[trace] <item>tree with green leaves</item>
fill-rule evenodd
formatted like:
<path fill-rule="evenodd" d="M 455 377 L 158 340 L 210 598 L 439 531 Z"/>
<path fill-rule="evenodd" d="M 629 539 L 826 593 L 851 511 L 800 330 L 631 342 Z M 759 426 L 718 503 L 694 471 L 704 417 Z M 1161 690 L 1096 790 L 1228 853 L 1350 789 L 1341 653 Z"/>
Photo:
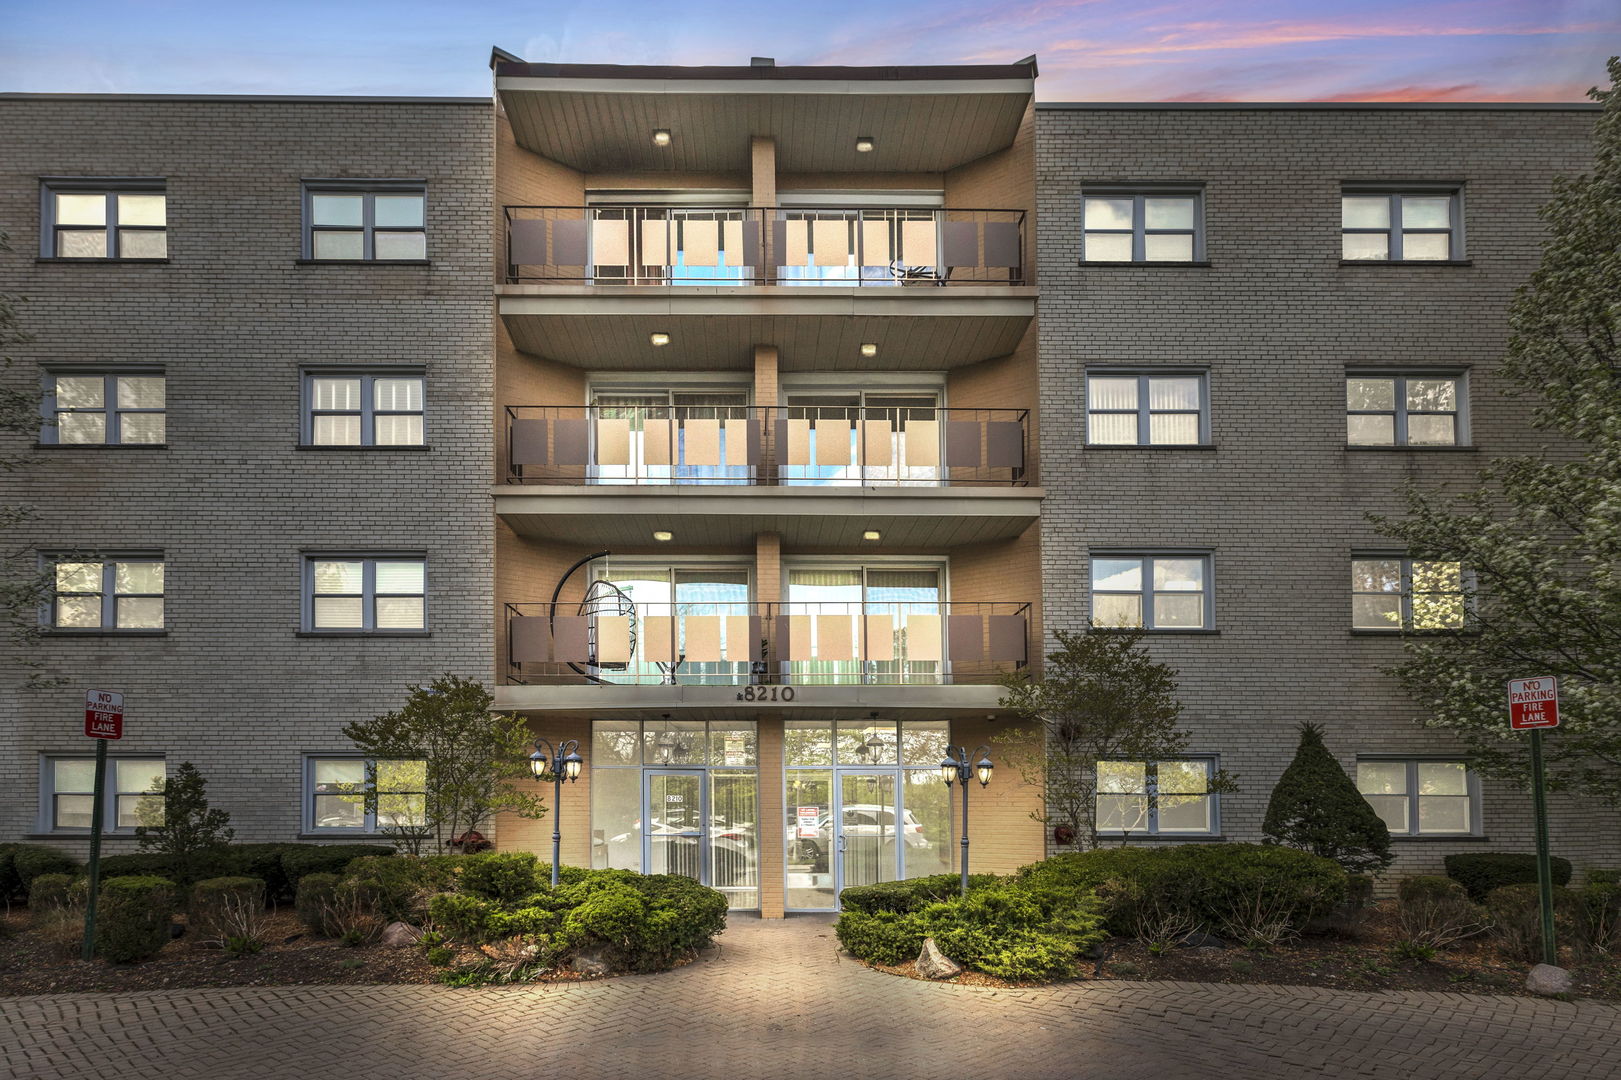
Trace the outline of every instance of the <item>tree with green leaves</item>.
<path fill-rule="evenodd" d="M 1300 740 L 1295 756 L 1278 781 L 1269 800 L 1263 826 L 1265 843 L 1295 847 L 1335 861 L 1350 873 L 1379 873 L 1388 868 L 1393 859 L 1388 827 L 1327 748 L 1321 726 L 1307 721 L 1299 726 Z"/>
<path fill-rule="evenodd" d="M 1546 740 L 1550 785 L 1621 804 L 1621 344 L 1621 59 L 1609 60 L 1610 88 L 1590 92 L 1602 105 L 1595 132 L 1596 165 L 1590 174 L 1556 180 L 1552 200 L 1540 210 L 1548 231 L 1541 262 L 1511 304 L 1508 351 L 1500 367 L 1509 395 L 1535 403 L 1530 423 L 1550 436 L 1551 445 L 1537 456 L 1497 458 L 1482 472 L 1478 486 L 1459 497 L 1408 485 L 1405 518 L 1373 518 L 1381 534 L 1403 542 L 1413 557 L 1460 562 L 1478 583 L 1467 635 L 1407 635 L 1403 661 L 1391 671 L 1424 713 L 1422 724 L 1452 732 L 1467 745 L 1476 768 L 1488 775 L 1523 781 L 1529 772 L 1524 741 L 1507 730 L 1506 682 L 1513 678 L 1555 675 L 1560 681 L 1562 726 Z"/>
<path fill-rule="evenodd" d="M 140 797 L 136 806 L 138 847 L 143 852 L 165 855 L 169 861 L 169 875 L 188 896 L 190 886 L 203 877 L 210 866 L 217 866 L 219 856 L 234 837 L 234 830 L 229 827 L 230 816 L 226 811 L 210 807 L 206 794 L 206 779 L 190 761 L 181 764 L 172 776 L 163 781 L 161 791 Z"/>
<path fill-rule="evenodd" d="M 1052 829 L 1059 843 L 1094 848 L 1100 843 L 1097 815 L 1099 789 L 1120 787 L 1111 804 L 1123 814 L 1126 835 L 1147 825 L 1149 772 L 1158 769 L 1156 797 L 1162 806 L 1237 788 L 1231 775 L 1218 771 L 1199 791 L 1180 771 L 1170 784 L 1158 764 L 1175 761 L 1187 753 L 1188 735 L 1178 727 L 1182 712 L 1174 669 L 1155 661 L 1142 644 L 1143 632 L 1074 633 L 1057 630 L 1058 650 L 1049 654 L 1040 680 L 1022 671 L 1003 677 L 1001 705 L 1030 723 L 1029 727 L 996 739 L 1002 758 L 1043 795 L 1043 810 L 1031 815 Z M 1140 787 L 1106 764 L 1113 762 L 1140 764 L 1144 770 Z"/>
<path fill-rule="evenodd" d="M 344 734 L 381 769 L 398 763 L 419 762 L 423 786 L 420 820 L 395 820 L 400 839 L 409 845 L 416 834 L 412 827 L 421 825 L 438 848 L 459 840 L 467 833 L 480 830 L 500 811 L 538 819 L 547 811 L 539 795 L 515 782 L 532 778 L 528 760 L 533 740 L 521 716 L 493 712 L 493 697 L 481 683 L 446 674 L 427 686 L 409 685 L 407 701 L 400 709 L 345 726 Z"/>

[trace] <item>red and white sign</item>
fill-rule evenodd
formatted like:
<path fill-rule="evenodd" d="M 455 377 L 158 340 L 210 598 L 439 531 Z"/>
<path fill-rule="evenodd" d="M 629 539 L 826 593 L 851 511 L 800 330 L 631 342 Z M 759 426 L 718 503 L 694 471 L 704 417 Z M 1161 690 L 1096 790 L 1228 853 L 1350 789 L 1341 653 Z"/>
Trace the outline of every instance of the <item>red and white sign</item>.
<path fill-rule="evenodd" d="M 84 733 L 86 737 L 113 740 L 121 739 L 124 707 L 122 692 L 87 690 L 85 700 L 85 716 Z"/>
<path fill-rule="evenodd" d="M 797 838 L 804 839 L 814 839 L 819 836 L 820 806 L 796 806 Z"/>
<path fill-rule="evenodd" d="M 1542 677 L 1530 679 L 1511 680 L 1508 685 L 1511 730 L 1532 730 L 1558 727 L 1559 723 L 1557 678 L 1553 677 Z"/>

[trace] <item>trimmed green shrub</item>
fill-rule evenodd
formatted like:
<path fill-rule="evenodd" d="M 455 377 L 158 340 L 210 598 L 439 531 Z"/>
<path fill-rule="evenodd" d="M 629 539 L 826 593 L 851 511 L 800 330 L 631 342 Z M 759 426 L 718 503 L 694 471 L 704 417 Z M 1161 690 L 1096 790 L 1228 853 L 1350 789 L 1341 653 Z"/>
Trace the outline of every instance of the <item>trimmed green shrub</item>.
<path fill-rule="evenodd" d="M 287 846 L 280 859 L 283 872 L 296 893 L 296 888 L 303 878 L 310 874 L 342 874 L 354 859 L 367 856 L 388 857 L 394 854 L 393 846 L 358 844 L 317 845 L 300 844 Z"/>
<path fill-rule="evenodd" d="M 1419 875 L 1403 879 L 1398 886 L 1398 921 L 1403 935 L 1397 945 L 1398 954 L 1414 959 L 1431 960 L 1437 951 L 1484 931 L 1490 925 L 1490 917 L 1485 909 L 1471 901 L 1462 885 L 1447 877 Z"/>
<path fill-rule="evenodd" d="M 916 958 L 928 933 L 923 922 L 915 913 L 877 910 L 846 909 L 841 913 L 835 926 L 836 935 L 842 947 L 857 958 L 875 963 L 891 965 L 899 964 Z"/>
<path fill-rule="evenodd" d="M 1621 947 L 1621 883 L 1591 881 L 1577 891 L 1581 920 L 1582 943 L 1588 950 L 1611 954 Z"/>
<path fill-rule="evenodd" d="M 52 912 L 83 902 L 85 889 L 84 879 L 77 878 L 64 874 L 44 874 L 36 877 L 32 883 L 28 897 L 29 910 L 36 920 Z"/>
<path fill-rule="evenodd" d="M 900 881 L 884 882 L 871 885 L 850 887 L 840 892 L 840 904 L 843 909 L 870 912 L 904 912 L 918 910 L 925 906 L 961 894 L 961 877 L 955 874 L 940 874 Z M 996 875 L 986 874 L 970 875 L 970 890 L 986 887 L 998 880 Z"/>
<path fill-rule="evenodd" d="M 153 955 L 170 939 L 170 926 L 175 907 L 175 884 L 167 879 L 149 875 L 112 877 L 101 881 L 95 937 L 96 954 L 109 962 L 120 963 L 134 961 Z"/>
<path fill-rule="evenodd" d="M 1451 878 L 1429 875 L 1418 875 L 1402 879 L 1398 885 L 1398 901 L 1404 905 L 1425 901 L 1452 899 L 1467 899 L 1467 892 L 1461 884 Z"/>
<path fill-rule="evenodd" d="M 81 863 L 57 849 L 44 846 L 19 844 L 12 850 L 11 865 L 16 885 L 14 895 L 26 894 L 35 878 L 47 874 L 61 874 L 76 875 L 81 872 Z"/>
<path fill-rule="evenodd" d="M 1604 868 L 1590 868 L 1586 873 L 1587 883 L 1592 884 L 1621 884 L 1621 870 Z M 1 860 L 4 855 L 0 855 Z"/>
<path fill-rule="evenodd" d="M 365 856 L 350 861 L 343 876 L 345 886 L 354 889 L 386 920 L 420 923 L 426 915 L 429 900 L 434 893 L 451 888 L 456 876 L 448 866 L 434 864 L 423 858 L 402 855 L 385 857 Z"/>
<path fill-rule="evenodd" d="M 226 872 L 215 876 L 230 876 L 234 875 L 257 878 L 264 882 L 267 901 L 278 903 L 292 901 L 296 892 L 296 881 L 289 878 L 283 865 L 285 853 L 305 846 L 290 842 L 265 842 L 233 845 L 229 850 L 231 864 Z"/>
<path fill-rule="evenodd" d="M 511 903 L 535 892 L 539 883 L 536 856 L 529 852 L 501 852 L 488 854 L 467 863 L 460 874 L 459 887 L 464 891 L 491 900 Z"/>
<path fill-rule="evenodd" d="M 103 856 L 100 861 L 102 878 L 125 876 L 158 876 L 173 879 L 170 875 L 172 860 L 168 855 L 152 853 L 131 853 L 117 855 Z"/>
<path fill-rule="evenodd" d="M 1388 828 L 1324 743 L 1322 726 L 1309 722 L 1299 725 L 1300 738 L 1296 755 L 1275 786 L 1268 803 L 1262 831 L 1266 843 L 1300 849 L 1333 860 L 1350 873 L 1378 873 L 1388 868 L 1394 858 Z"/>
<path fill-rule="evenodd" d="M 26 896 L 26 891 L 16 874 L 13 859 L 15 851 L 25 845 L 9 842 L 0 844 L 0 903 L 4 903 L 16 898 Z"/>
<path fill-rule="evenodd" d="M 1444 861 L 1447 876 L 1463 885 L 1472 900 L 1478 903 L 1487 900 L 1491 893 L 1506 886 L 1537 883 L 1536 856 L 1528 854 L 1490 852 L 1448 854 Z M 1551 857 L 1552 881 L 1557 886 L 1569 885 L 1572 875 L 1572 864 L 1564 858 Z"/>
<path fill-rule="evenodd" d="M 490 938 L 491 919 L 493 914 L 500 914 L 499 909 L 490 902 L 479 897 L 458 893 L 444 893 L 433 896 L 429 902 L 428 911 L 430 919 L 447 937 L 475 945 L 487 943 Z"/>
<path fill-rule="evenodd" d="M 337 906 L 340 877 L 335 873 L 310 873 L 302 876 L 298 883 L 295 898 L 295 910 L 301 923 L 311 932 L 323 936 L 336 936 L 338 930 L 334 923 L 333 914 Z"/>
<path fill-rule="evenodd" d="M 1534 963 L 1542 961 L 1542 955 L 1539 888 L 1535 883 L 1520 883 L 1497 888 L 1488 895 L 1485 906 L 1492 921 L 1492 934 L 1506 954 L 1523 961 Z M 1553 889 L 1556 940 L 1580 946 L 1580 903 L 1575 891 L 1556 885 Z"/>
<path fill-rule="evenodd" d="M 204 939 L 226 941 L 233 937 L 243 937 L 244 924 L 258 921 L 251 917 L 262 913 L 265 905 L 266 883 L 258 878 L 236 876 L 204 879 L 193 887 L 189 924 L 196 928 Z"/>

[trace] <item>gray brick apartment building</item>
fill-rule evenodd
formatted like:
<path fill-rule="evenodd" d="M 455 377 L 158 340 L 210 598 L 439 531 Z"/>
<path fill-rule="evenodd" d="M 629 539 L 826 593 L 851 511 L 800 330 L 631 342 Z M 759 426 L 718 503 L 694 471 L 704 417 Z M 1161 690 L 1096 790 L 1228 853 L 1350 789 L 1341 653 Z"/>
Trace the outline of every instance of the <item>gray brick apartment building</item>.
<path fill-rule="evenodd" d="M 31 690 L 14 664 L 0 687 L 0 834 L 82 850 L 90 815 L 77 710 L 85 687 L 125 691 L 128 735 L 113 751 L 128 790 L 192 760 L 245 840 L 358 838 L 388 822 L 322 795 L 368 778 L 340 733 L 344 723 L 397 706 L 404 686 L 447 671 L 484 680 L 543 737 L 580 739 L 587 775 L 564 794 L 566 861 L 692 873 L 765 915 L 833 906 L 838 886 L 951 868 L 956 790 L 939 791 L 939 752 L 1005 730 L 996 675 L 1040 660 L 1057 630 L 1145 622 L 1153 654 L 1178 668 L 1194 751 L 1184 763 L 1112 763 L 1099 820 L 1141 841 L 1252 840 L 1301 720 L 1315 720 L 1398 836 L 1399 872 L 1430 868 L 1451 850 L 1530 849 L 1528 798 L 1472 774 L 1380 671 L 1399 657 L 1398 625 L 1449 626 L 1467 571 L 1405 560 L 1374 535 L 1364 515 L 1395 510 L 1402 481 L 1466 482 L 1487 457 L 1539 445 L 1494 377 L 1510 293 L 1534 266 L 1551 179 L 1587 166 L 1588 106 L 1037 105 L 1034 63 L 960 68 L 651 68 L 528 64 L 498 51 L 492 100 L 0 95 L 0 288 L 27 296 L 14 380 L 43 387 L 45 416 L 31 464 L 1 479 L 6 498 L 38 509 L 7 541 L 60 568 L 36 657 L 63 685 Z M 974 803 L 974 870 L 1006 871 L 1047 851 L 1033 793 L 1005 768 Z M 1555 804 L 1555 852 L 1583 865 L 1615 860 L 1615 817 L 1566 799 Z M 1239 776 L 1238 794 L 1160 802 L 1219 766 Z M 550 822 L 501 827 L 499 845 L 544 850 Z M 115 794 L 102 810 L 114 852 L 133 843 Z M 886 821 L 910 839 L 875 845 Z"/>

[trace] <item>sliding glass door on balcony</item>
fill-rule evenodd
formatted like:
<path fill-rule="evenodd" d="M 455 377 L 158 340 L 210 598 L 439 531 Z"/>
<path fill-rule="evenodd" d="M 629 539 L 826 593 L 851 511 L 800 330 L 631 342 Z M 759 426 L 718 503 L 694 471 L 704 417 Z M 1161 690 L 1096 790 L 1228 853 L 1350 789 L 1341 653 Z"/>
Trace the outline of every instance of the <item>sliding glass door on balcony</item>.
<path fill-rule="evenodd" d="M 898 393 L 855 391 L 788 394 L 777 423 L 779 473 L 782 483 L 857 487 L 867 483 L 932 486 L 942 481 L 942 429 L 938 393 L 931 391 Z"/>
<path fill-rule="evenodd" d="M 804 566 L 787 569 L 786 632 L 779 631 L 779 657 L 788 680 L 796 684 L 887 683 L 937 683 L 943 680 L 941 629 L 941 567 L 901 568 Z"/>
<path fill-rule="evenodd" d="M 629 632 L 628 663 L 601 666 L 600 678 L 609 683 L 676 683 L 692 685 L 732 685 L 744 680 L 750 670 L 750 658 L 758 652 L 750 628 L 759 622 L 751 617 L 749 572 L 742 568 L 679 568 L 620 566 L 598 567 L 592 589 L 598 598 L 589 614 L 621 619 Z"/>
<path fill-rule="evenodd" d="M 865 281 L 903 284 L 909 280 L 932 284 L 939 277 L 941 212 L 936 208 L 812 208 L 779 210 L 774 229 L 777 281 L 786 286 L 848 285 Z"/>
<path fill-rule="evenodd" d="M 594 393 L 592 400 L 592 463 L 589 482 L 597 484 L 748 484 L 753 474 L 747 390 L 719 390 L 710 391 L 632 390 Z"/>
<path fill-rule="evenodd" d="M 759 258 L 756 218 L 747 208 L 656 206 L 591 206 L 587 220 L 590 260 L 588 276 L 601 284 L 738 284 L 754 279 Z"/>

